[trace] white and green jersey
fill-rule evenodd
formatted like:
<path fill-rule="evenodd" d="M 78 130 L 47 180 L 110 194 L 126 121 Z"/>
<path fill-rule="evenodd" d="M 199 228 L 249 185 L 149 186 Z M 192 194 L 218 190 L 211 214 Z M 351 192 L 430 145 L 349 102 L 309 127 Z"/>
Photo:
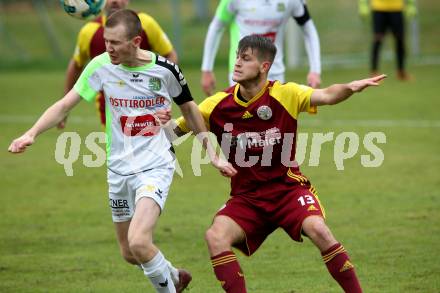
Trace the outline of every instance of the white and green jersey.
<path fill-rule="evenodd" d="M 310 18 L 307 8 L 303 0 L 221 0 L 217 8 L 215 16 L 210 26 L 205 42 L 204 56 L 202 66 L 202 71 L 212 71 L 215 57 L 223 28 L 224 25 L 229 25 L 230 33 L 229 72 L 233 71 L 239 41 L 245 36 L 257 34 L 270 38 L 274 43 L 277 48 L 277 53 L 273 64 L 269 73 L 269 80 L 271 75 L 277 75 L 284 74 L 285 68 L 283 62 L 283 49 L 285 30 L 285 26 L 289 18 L 293 17 L 296 21 L 303 29 L 311 71 L 320 73 L 320 67 L 319 38 L 314 25 Z"/>
<path fill-rule="evenodd" d="M 158 109 L 171 109 L 172 99 L 179 105 L 192 100 L 192 97 L 184 77 L 178 66 L 165 59 L 152 53 L 152 62 L 140 67 L 128 67 L 121 64 L 117 65 L 111 63 L 108 53 L 103 53 L 90 61 L 74 86 L 75 91 L 84 99 L 88 101 L 94 101 L 97 92 L 104 92 L 106 107 L 107 161 L 108 168 L 115 173 L 122 175 L 128 175 L 159 167 L 174 161 L 174 156 L 171 145 L 154 114 Z"/>

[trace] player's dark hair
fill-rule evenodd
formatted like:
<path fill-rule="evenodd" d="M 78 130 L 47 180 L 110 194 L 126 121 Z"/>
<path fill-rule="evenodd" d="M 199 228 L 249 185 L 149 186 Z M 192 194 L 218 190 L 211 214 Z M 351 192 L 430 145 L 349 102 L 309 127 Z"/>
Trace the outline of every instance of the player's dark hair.
<path fill-rule="evenodd" d="M 276 47 L 270 39 L 262 36 L 256 35 L 250 35 L 246 36 L 239 41 L 237 54 L 243 54 L 249 47 L 253 52 L 255 49 L 257 58 L 261 61 L 268 61 L 272 63 L 275 57 L 277 51 Z"/>
<path fill-rule="evenodd" d="M 136 12 L 128 9 L 121 9 L 111 14 L 106 22 L 105 27 L 112 28 L 120 24 L 123 24 L 126 30 L 127 39 L 131 39 L 137 36 L 140 36 L 142 32 L 142 26 L 139 18 Z"/>

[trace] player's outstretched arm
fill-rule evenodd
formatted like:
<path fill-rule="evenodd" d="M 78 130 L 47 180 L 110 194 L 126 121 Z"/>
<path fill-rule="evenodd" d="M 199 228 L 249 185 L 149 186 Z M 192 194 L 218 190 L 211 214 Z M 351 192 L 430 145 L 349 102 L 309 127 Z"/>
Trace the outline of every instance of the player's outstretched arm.
<path fill-rule="evenodd" d="M 355 93 L 360 92 L 366 88 L 372 86 L 378 86 L 382 80 L 386 78 L 386 75 L 383 74 L 375 77 L 360 80 L 356 80 L 346 84 L 335 84 L 323 89 L 318 89 L 314 90 L 311 96 L 310 104 L 311 106 L 332 105 L 337 104 L 347 99 Z"/>
<path fill-rule="evenodd" d="M 207 34 L 205 39 L 203 55 L 202 62 L 202 68 L 201 83 L 202 89 L 206 95 L 212 95 L 215 88 L 216 82 L 215 76 L 213 72 L 215 57 L 217 53 L 223 32 L 225 28 L 226 24 L 219 19 L 216 15 L 211 22 L 209 26 Z"/>
<path fill-rule="evenodd" d="M 228 162 L 222 159 L 217 155 L 213 146 L 209 140 L 207 136 L 200 136 L 197 134 L 205 133 L 207 134 L 208 132 L 204 122 L 203 118 L 197 105 L 194 101 L 190 101 L 180 105 L 180 108 L 187 125 L 200 140 L 203 146 L 206 150 L 208 154 L 213 165 L 220 171 L 223 176 L 230 177 L 234 176 L 237 172 L 233 166 Z"/>
<path fill-rule="evenodd" d="M 74 106 L 80 102 L 81 98 L 76 92 L 76 91 L 72 89 L 65 96 L 50 107 L 49 107 L 32 127 L 20 137 L 12 141 L 8 149 L 9 152 L 14 153 L 21 153 L 25 151 L 27 146 L 29 146 L 33 144 L 37 136 L 43 132 L 55 126 L 66 117 L 69 112 Z"/>

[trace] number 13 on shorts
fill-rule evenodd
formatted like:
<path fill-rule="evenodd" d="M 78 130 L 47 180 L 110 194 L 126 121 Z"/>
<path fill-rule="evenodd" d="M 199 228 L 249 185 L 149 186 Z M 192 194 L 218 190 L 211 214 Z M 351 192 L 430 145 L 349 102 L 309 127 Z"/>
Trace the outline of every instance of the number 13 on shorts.
<path fill-rule="evenodd" d="M 309 195 L 303 195 L 298 198 L 298 200 L 302 206 L 305 206 L 307 204 L 315 204 L 315 201 L 313 197 Z"/>

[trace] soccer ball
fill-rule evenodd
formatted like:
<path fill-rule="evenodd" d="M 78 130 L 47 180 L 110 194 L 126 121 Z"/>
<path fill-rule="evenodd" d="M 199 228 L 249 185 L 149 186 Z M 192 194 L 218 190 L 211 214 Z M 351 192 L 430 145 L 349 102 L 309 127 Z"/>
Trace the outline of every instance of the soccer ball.
<path fill-rule="evenodd" d="M 105 4 L 106 0 L 60 0 L 61 5 L 62 5 L 65 12 L 72 16 L 76 18 L 83 19 L 87 19 L 95 17 L 100 13 Z"/>

